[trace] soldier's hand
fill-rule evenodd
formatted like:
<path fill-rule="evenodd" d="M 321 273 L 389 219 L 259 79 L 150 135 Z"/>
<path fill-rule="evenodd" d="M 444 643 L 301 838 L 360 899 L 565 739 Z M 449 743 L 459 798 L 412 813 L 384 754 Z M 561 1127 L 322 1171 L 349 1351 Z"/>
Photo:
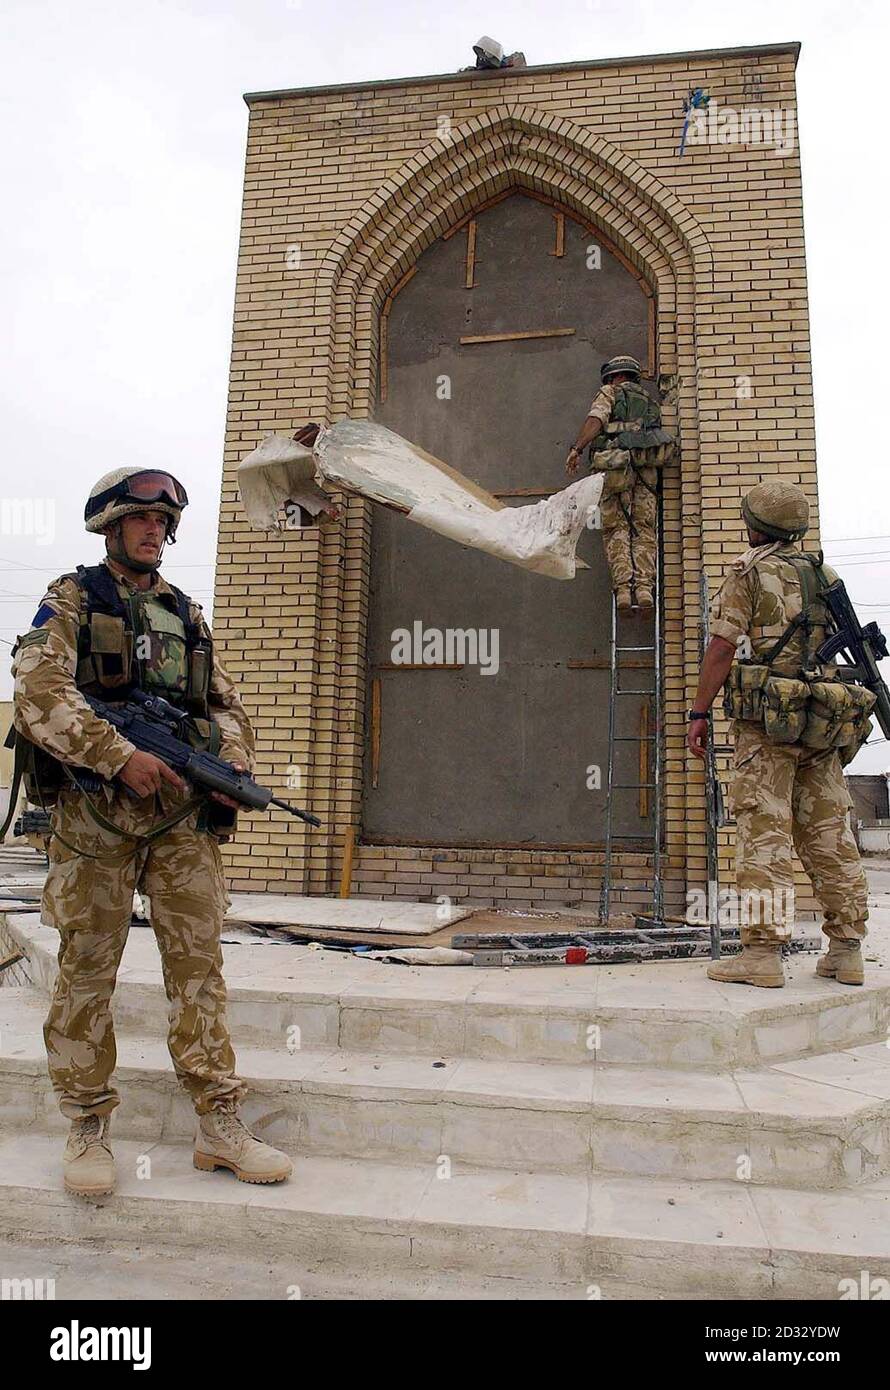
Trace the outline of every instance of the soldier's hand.
<path fill-rule="evenodd" d="M 187 789 L 186 784 L 167 764 L 153 754 L 140 750 L 136 750 L 118 774 L 121 780 L 139 796 L 144 797 L 151 795 L 160 790 L 163 783 L 167 782 L 182 793 Z"/>
<path fill-rule="evenodd" d="M 708 719 L 690 720 L 687 733 L 687 747 L 695 756 L 703 760 L 707 755 Z"/>
<path fill-rule="evenodd" d="M 578 449 L 572 448 L 569 453 L 566 460 L 565 469 L 566 473 L 571 477 L 577 470 L 580 462 L 581 454 Z"/>
<path fill-rule="evenodd" d="M 240 803 L 220 792 L 214 791 L 210 793 L 211 798 L 227 806 L 236 810 L 240 809 Z M 244 772 L 248 770 L 245 765 L 241 763 L 233 761 L 231 765 L 237 772 Z"/>

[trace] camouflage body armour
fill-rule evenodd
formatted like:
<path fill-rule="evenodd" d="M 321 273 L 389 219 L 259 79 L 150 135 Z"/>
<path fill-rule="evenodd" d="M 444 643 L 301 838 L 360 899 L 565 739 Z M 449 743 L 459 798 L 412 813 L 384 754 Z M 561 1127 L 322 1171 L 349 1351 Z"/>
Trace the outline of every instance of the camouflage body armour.
<path fill-rule="evenodd" d="M 236 1105 L 244 1095 L 227 1028 L 220 931 L 228 900 L 220 847 L 212 825 L 203 827 L 204 808 L 198 808 L 156 839 L 144 839 L 163 817 L 174 814 L 191 796 L 166 783 L 153 796 L 135 797 L 115 779 L 135 748 L 85 703 L 79 692 L 94 693 L 109 701 L 124 697 L 130 679 L 180 705 L 212 716 L 203 725 L 208 741 L 213 731 L 222 757 L 253 767 L 253 731 L 230 678 L 219 663 L 198 607 L 159 577 L 144 591 L 103 564 L 97 588 L 88 599 L 73 575 L 52 584 L 15 656 L 15 727 L 48 755 L 106 779 L 90 799 L 121 833 L 113 833 L 91 816 L 86 796 L 64 777 L 53 806 L 48 872 L 41 903 L 41 920 L 60 931 L 59 972 L 44 1030 L 50 1076 L 63 1113 L 70 1118 L 110 1112 L 120 1101 L 112 1079 L 116 1053 L 110 1001 L 129 931 L 135 888 L 149 897 L 152 928 L 158 942 L 169 1009 L 168 1047 L 179 1079 L 199 1114 Z"/>
<path fill-rule="evenodd" d="M 179 708 L 187 708 L 193 716 L 206 716 L 209 681 L 212 667 L 212 644 L 193 621 L 187 597 L 171 585 L 154 586 L 144 591 L 131 586 L 124 596 L 104 565 L 89 569 L 79 568 L 76 577 L 83 594 L 78 640 L 77 689 L 109 701 L 124 697 L 130 684 L 164 697 Z"/>
<path fill-rule="evenodd" d="M 631 586 L 651 591 L 654 587 L 657 564 L 657 497 L 658 469 L 674 455 L 673 437 L 662 428 L 659 407 L 637 381 L 605 385 L 593 402 L 589 413 L 602 421 L 603 429 L 591 445 L 591 471 L 605 473 L 601 507 L 604 541 L 613 590 Z"/>
<path fill-rule="evenodd" d="M 611 388 L 614 394 L 611 416 L 600 435 L 593 441 L 591 462 L 594 471 L 615 470 L 628 466 L 658 466 L 664 462 L 672 437 L 662 430 L 660 410 L 649 394 L 638 382 L 626 381 Z M 622 463 L 613 456 L 622 451 L 628 452 L 629 458 Z"/>
<path fill-rule="evenodd" d="M 809 683 L 801 679 L 826 631 L 817 609 L 807 613 L 797 566 L 809 564 L 792 542 L 777 541 L 748 550 L 735 561 L 711 608 L 710 633 L 737 646 L 747 638 L 752 656 L 734 663 L 727 685 L 727 711 L 733 719 L 734 765 L 729 797 L 736 824 L 736 879 L 743 944 L 776 943 L 790 938 L 794 919 L 794 854 L 796 850 L 823 910 L 823 929 L 830 938 L 854 940 L 866 935 L 867 885 L 848 818 L 851 802 L 843 776 L 841 750 L 827 738 L 827 725 L 817 711 L 810 743 L 803 740 L 808 720 Z M 829 669 L 815 673 L 830 678 L 817 684 L 832 685 Z M 790 629 L 790 635 L 776 656 L 771 655 Z"/>
<path fill-rule="evenodd" d="M 753 571 L 758 592 L 757 613 L 760 619 L 751 638 L 751 657 L 735 661 L 725 688 L 724 708 L 729 718 L 760 723 L 770 742 L 797 743 L 816 749 L 837 748 L 843 765 L 852 760 L 873 729 L 869 714 L 877 698 L 867 689 L 838 680 L 835 666 L 819 663 L 816 654 L 826 635 L 827 616 L 818 586 L 836 581 L 836 573 L 821 563 L 821 556 L 805 556 L 788 541 L 765 558 L 754 562 Z"/>

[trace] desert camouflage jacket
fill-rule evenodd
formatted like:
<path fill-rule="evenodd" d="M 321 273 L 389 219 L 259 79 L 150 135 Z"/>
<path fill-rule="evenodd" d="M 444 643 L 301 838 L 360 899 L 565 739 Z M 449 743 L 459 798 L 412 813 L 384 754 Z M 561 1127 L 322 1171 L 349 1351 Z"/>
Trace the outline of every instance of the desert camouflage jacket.
<path fill-rule="evenodd" d="M 747 636 L 751 643 L 751 656 L 756 660 L 766 655 L 793 619 L 800 614 L 802 607 L 802 592 L 795 568 L 779 557 L 786 555 L 801 555 L 800 548 L 790 542 L 774 541 L 746 551 L 732 562 L 727 576 L 712 604 L 710 612 L 710 633 L 739 646 L 739 639 Z M 775 663 L 776 674 L 796 675 L 803 666 L 808 637 L 798 629 Z M 811 638 L 814 648 L 825 639 L 825 627 L 815 624 Z M 837 577 L 831 567 L 823 566 L 826 579 L 832 583 Z"/>
<path fill-rule="evenodd" d="M 23 735 L 63 763 L 87 768 L 107 780 L 115 776 L 135 751 L 134 745 L 92 711 L 75 684 L 82 592 L 77 582 L 66 577 L 52 582 L 42 600 L 31 630 L 13 658 L 15 726 Z M 251 724 L 232 681 L 220 663 L 214 647 L 214 660 L 208 695 L 210 713 L 221 729 L 220 756 L 254 770 L 255 746 Z M 136 586 L 110 566 L 123 597 Z M 200 623 L 205 635 L 210 636 L 199 605 L 189 599 L 192 619 Z M 172 592 L 159 574 L 154 582 L 159 592 Z"/>

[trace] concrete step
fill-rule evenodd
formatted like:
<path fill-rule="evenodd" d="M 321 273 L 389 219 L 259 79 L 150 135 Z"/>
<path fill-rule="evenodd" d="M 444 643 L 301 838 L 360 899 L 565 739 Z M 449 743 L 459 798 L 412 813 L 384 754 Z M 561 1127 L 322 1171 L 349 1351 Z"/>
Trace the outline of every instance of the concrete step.
<path fill-rule="evenodd" d="M 654 1179 L 531 1174 L 436 1164 L 402 1165 L 319 1157 L 300 1157 L 293 1180 L 276 1188 L 240 1185 L 229 1174 L 194 1171 L 188 1145 L 115 1142 L 120 1184 L 115 1195 L 89 1202 L 62 1191 L 58 1139 L 30 1133 L 0 1143 L 0 1233 L 15 1241 L 112 1242 L 166 1255 L 193 1251 L 199 1261 L 209 1249 L 224 1253 L 233 1266 L 261 1251 L 274 1270 L 289 1262 L 294 1273 L 277 1295 L 286 1298 L 299 1270 L 413 1281 L 419 1293 L 434 1297 L 435 1280 L 518 1280 L 572 1298 L 620 1297 L 625 1286 L 655 1297 L 838 1299 L 843 1279 L 890 1278 L 890 1178 L 856 1191 L 820 1195 L 730 1182 L 692 1183 Z"/>
<path fill-rule="evenodd" d="M 788 968 L 791 984 L 777 992 L 706 981 L 703 962 L 665 963 L 657 966 L 575 967 L 503 970 L 390 966 L 342 954 L 292 946 L 238 944 L 225 947 L 230 1026 L 237 1043 L 278 1049 L 295 1036 L 304 1048 L 339 1048 L 346 1051 L 550 1062 L 589 1067 L 591 1052 L 600 1062 L 697 1070 L 755 1067 L 780 1060 L 850 1048 L 885 1038 L 890 1028 L 890 986 L 874 968 L 864 988 L 855 989 L 815 977 L 813 957 L 794 957 Z M 167 1010 L 156 943 L 148 929 L 131 930 L 114 998 L 114 1015 L 121 1027 L 147 1037 L 165 1035 Z M 8 914 L 7 931 L 28 953 L 30 978 L 45 995 L 51 990 L 56 968 L 57 932 L 40 925 L 35 913 Z"/>
<path fill-rule="evenodd" d="M 300 1154 L 434 1164 L 440 1156 L 478 1167 L 512 1165 L 526 1172 L 636 1174 L 685 1179 L 733 1179 L 737 1173 L 752 1183 L 814 1189 L 843 1187 L 872 1180 L 890 1168 L 890 1050 L 881 1043 L 754 1071 L 713 1073 L 589 1063 L 587 1068 L 559 1064 L 345 1052 L 334 1049 L 238 1048 L 238 1069 L 250 1088 L 243 1113 L 261 1137 Z M 64 1132 L 67 1127 L 49 1085 L 40 1024 L 44 1008 L 36 998 L 6 990 L 0 998 L 0 1116 L 8 1126 Z M 192 1106 L 175 1077 L 163 1042 L 122 1033 L 118 1040 L 117 1080 L 123 1098 L 114 1120 L 115 1133 L 143 1141 L 191 1139 L 195 1124 Z"/>
<path fill-rule="evenodd" d="M 561 1301 L 586 1297 L 575 1286 L 511 1277 L 471 1278 L 448 1272 L 396 1277 L 381 1269 L 328 1270 L 323 1262 L 311 1269 L 289 1255 L 256 1257 L 242 1252 L 233 1260 L 224 1249 L 202 1250 L 169 1249 L 162 1243 L 143 1238 L 124 1243 L 92 1236 L 84 1241 L 0 1239 L 0 1278 L 19 1281 L 9 1287 L 12 1295 L 85 1301 L 181 1300 L 186 1301 L 255 1300 L 352 1301 Z M 651 1298 L 649 1290 L 617 1281 L 610 1285 L 610 1297 L 624 1301 Z"/>

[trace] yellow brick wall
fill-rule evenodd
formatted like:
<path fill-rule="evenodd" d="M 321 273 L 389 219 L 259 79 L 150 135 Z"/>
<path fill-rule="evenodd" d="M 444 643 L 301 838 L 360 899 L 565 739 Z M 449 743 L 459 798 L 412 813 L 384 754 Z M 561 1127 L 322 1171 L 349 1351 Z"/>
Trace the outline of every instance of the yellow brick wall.
<path fill-rule="evenodd" d="M 238 500 L 235 465 L 269 431 L 290 431 L 297 422 L 372 415 L 377 382 L 379 314 L 387 294 L 430 242 L 480 203 L 514 185 L 555 199 L 595 231 L 599 228 L 644 275 L 657 293 L 658 366 L 671 380 L 665 422 L 679 429 L 683 459 L 665 478 L 666 830 L 671 874 L 697 887 L 705 878 L 703 783 L 684 751 L 685 713 L 694 692 L 699 652 L 699 578 L 703 565 L 713 594 L 727 560 L 745 543 L 739 505 L 745 489 L 770 472 L 802 484 L 816 505 L 813 411 L 798 147 L 780 157 L 771 144 L 691 145 L 682 159 L 676 153 L 688 89 L 703 86 L 722 107 L 782 108 L 796 119 L 794 47 L 778 48 L 490 73 L 251 97 L 219 536 L 215 629 L 257 728 L 260 777 L 284 793 L 289 766 L 300 767 L 303 801 L 324 819 L 324 829 L 307 835 L 299 823 L 253 816 L 225 852 L 234 888 L 323 893 L 337 888 L 347 826 L 359 826 L 365 690 L 364 647 L 371 517 L 363 499 L 349 499 L 341 527 L 305 535 L 251 532 Z M 413 853 L 358 845 L 353 890 L 375 895 L 419 887 L 416 896 L 436 896 L 436 862 Z M 500 889 L 511 872 L 544 891 L 547 854 L 486 851 L 481 874 L 456 850 L 455 886 Z M 563 878 L 596 882 L 596 857 L 578 852 Z M 627 857 L 629 881 L 636 882 L 639 866 Z"/>

